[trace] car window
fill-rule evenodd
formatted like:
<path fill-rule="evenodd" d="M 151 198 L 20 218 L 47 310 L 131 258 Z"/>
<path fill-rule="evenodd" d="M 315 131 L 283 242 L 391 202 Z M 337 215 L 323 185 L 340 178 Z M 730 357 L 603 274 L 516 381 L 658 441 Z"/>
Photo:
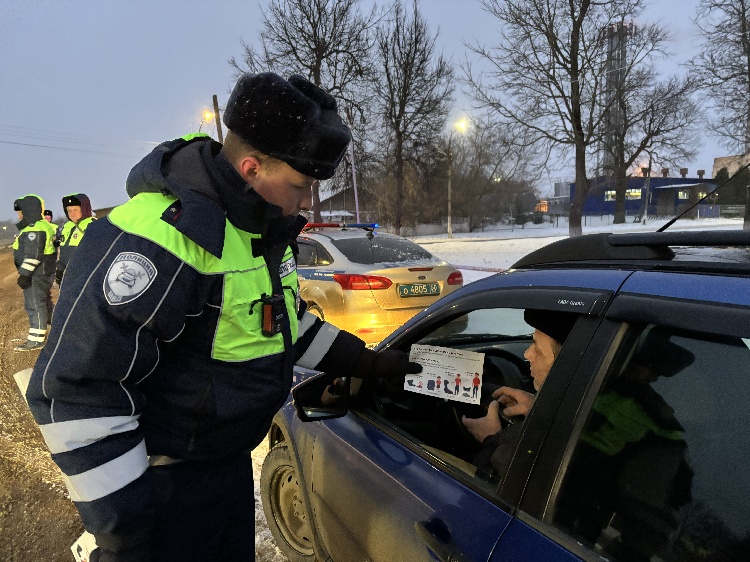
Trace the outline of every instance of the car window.
<path fill-rule="evenodd" d="M 299 245 L 298 265 L 304 267 L 329 265 L 334 261 L 330 255 L 321 245 L 314 243 L 299 241 L 298 247 Z"/>
<path fill-rule="evenodd" d="M 557 496 L 551 521 L 553 525 L 614 560 L 661 560 L 665 561 L 735 559 L 746 557 L 750 523 L 747 514 L 750 509 L 750 445 L 746 437 L 750 419 L 747 396 L 750 377 L 750 353 L 747 340 L 675 331 L 661 326 L 649 325 L 632 330 L 596 397 Z"/>
<path fill-rule="evenodd" d="M 477 486 L 492 492 L 496 491 L 501 475 L 494 470 L 489 456 L 495 449 L 486 451 L 462 425 L 462 416 L 479 418 L 485 415 L 492 391 L 504 385 L 533 392 L 529 370 L 523 354 L 530 344 L 533 328 L 523 322 L 523 309 L 499 308 L 474 310 L 439 326 L 413 343 L 479 352 L 484 354 L 481 391 L 481 404 L 471 404 L 453 400 L 457 392 L 469 397 L 472 382 L 466 379 L 459 385 L 452 379 L 427 382 L 428 386 L 435 393 L 429 396 L 405 390 L 403 378 L 396 382 L 386 380 L 380 381 L 366 408 L 370 414 L 379 418 L 389 427 L 402 436 L 407 443 L 460 475 L 469 479 Z"/>
<path fill-rule="evenodd" d="M 333 245 L 350 261 L 361 264 L 394 263 L 435 259 L 431 254 L 420 246 L 406 239 L 381 237 L 375 236 L 371 238 L 364 235 L 360 237 L 332 240 Z"/>
<path fill-rule="evenodd" d="M 297 260 L 298 266 L 311 266 L 315 264 L 315 249 L 314 245 L 303 242 L 298 243 L 299 251 Z"/>

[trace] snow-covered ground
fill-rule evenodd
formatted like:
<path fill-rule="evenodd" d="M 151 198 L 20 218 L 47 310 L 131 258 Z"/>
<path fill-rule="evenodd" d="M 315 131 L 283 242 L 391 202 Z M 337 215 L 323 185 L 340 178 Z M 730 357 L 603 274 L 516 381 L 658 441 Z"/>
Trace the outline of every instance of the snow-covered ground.
<path fill-rule="evenodd" d="M 508 227 L 471 233 L 455 233 L 451 240 L 445 235 L 414 237 L 410 238 L 423 246 L 431 253 L 460 268 L 466 284 L 490 275 L 496 271 L 506 269 L 530 252 L 568 236 L 568 224 L 561 221 L 559 226 L 526 224 L 525 228 L 516 227 L 512 230 Z M 261 562 L 287 562 L 287 558 L 278 550 L 268 528 L 262 508 L 260 494 L 260 476 L 262 463 L 268 450 L 265 440 L 252 454 L 255 483 L 256 523 L 256 561 Z M 583 229 L 584 234 L 603 232 L 653 232 L 665 224 L 665 220 L 648 220 L 646 225 L 629 222 L 625 224 L 613 225 L 611 216 L 598 217 L 586 217 Z M 743 219 L 701 219 L 697 220 L 680 220 L 670 227 L 671 231 L 698 229 L 742 229 Z"/>

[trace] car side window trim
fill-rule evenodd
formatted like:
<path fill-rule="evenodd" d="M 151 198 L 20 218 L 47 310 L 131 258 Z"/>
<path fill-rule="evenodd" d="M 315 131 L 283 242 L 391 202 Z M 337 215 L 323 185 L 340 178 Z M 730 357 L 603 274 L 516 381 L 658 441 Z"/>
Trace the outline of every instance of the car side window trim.
<path fill-rule="evenodd" d="M 700 319 L 700 330 L 722 335 L 750 337 L 750 307 L 715 303 L 697 302 L 671 298 L 638 295 L 625 293 L 618 295 L 606 313 L 606 318 L 635 323 L 656 323 L 678 329 L 692 330 L 696 328 L 696 318 Z M 656 308 L 658 308 L 658 322 L 655 321 L 657 317 Z"/>
<path fill-rule="evenodd" d="M 456 301 L 436 312 L 430 310 L 431 320 L 426 322 L 422 317 L 426 312 L 418 314 L 407 322 L 406 326 L 419 325 L 419 331 L 404 331 L 399 338 L 390 336 L 384 340 L 383 347 L 401 347 L 407 340 L 411 342 L 419 340 L 426 334 L 434 330 L 436 325 L 450 318 L 454 318 L 473 310 L 481 308 L 538 308 L 553 311 L 572 312 L 587 316 L 597 316 L 604 310 L 611 300 L 613 292 L 608 290 L 583 290 L 566 287 L 505 287 L 453 299 L 451 294 L 444 298 Z M 491 301 L 492 307 L 486 306 Z"/>

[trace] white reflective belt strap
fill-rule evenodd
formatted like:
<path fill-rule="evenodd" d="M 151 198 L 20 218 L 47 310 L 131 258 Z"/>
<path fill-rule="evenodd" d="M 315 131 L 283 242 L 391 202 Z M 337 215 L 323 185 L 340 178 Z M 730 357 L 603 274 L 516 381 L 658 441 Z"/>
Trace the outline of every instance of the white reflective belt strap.
<path fill-rule="evenodd" d="M 339 333 L 339 329 L 328 323 L 324 323 L 320 330 L 316 335 L 312 342 L 301 358 L 296 363 L 297 366 L 309 369 L 315 369 L 328 351 Z"/>
<path fill-rule="evenodd" d="M 138 425 L 137 417 L 127 416 L 113 416 L 97 418 L 74 420 L 45 424 L 39 426 L 44 439 L 51 453 L 54 454 L 71 451 L 98 441 L 110 435 L 127 432 L 136 429 Z"/>
<path fill-rule="evenodd" d="M 43 342 L 46 334 L 46 329 L 30 328 L 27 338 L 31 341 L 38 342 Z"/>
<path fill-rule="evenodd" d="M 148 469 L 148 462 L 145 441 L 141 441 L 138 445 L 126 453 L 104 464 L 77 475 L 70 476 L 64 475 L 64 480 L 73 502 L 87 502 L 96 500 L 111 494 L 121 489 L 141 476 Z"/>
<path fill-rule="evenodd" d="M 13 377 L 25 401 L 26 399 L 26 394 L 30 381 L 33 369 L 30 367 L 14 374 Z"/>
<path fill-rule="evenodd" d="M 298 333 L 298 339 L 302 337 L 314 324 L 317 319 L 316 316 L 306 311 L 303 316 L 302 320 L 299 322 Z"/>

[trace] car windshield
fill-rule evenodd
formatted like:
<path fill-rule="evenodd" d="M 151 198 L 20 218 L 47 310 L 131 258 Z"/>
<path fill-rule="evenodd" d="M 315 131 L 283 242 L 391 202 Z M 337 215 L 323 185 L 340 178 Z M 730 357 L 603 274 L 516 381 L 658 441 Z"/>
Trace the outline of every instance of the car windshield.
<path fill-rule="evenodd" d="M 410 262 L 422 260 L 435 260 L 431 254 L 417 244 L 405 239 L 379 237 L 375 236 L 372 240 L 363 236 L 359 238 L 352 238 L 333 240 L 334 246 L 340 251 L 352 262 L 362 264 L 372 264 L 388 262 Z"/>

